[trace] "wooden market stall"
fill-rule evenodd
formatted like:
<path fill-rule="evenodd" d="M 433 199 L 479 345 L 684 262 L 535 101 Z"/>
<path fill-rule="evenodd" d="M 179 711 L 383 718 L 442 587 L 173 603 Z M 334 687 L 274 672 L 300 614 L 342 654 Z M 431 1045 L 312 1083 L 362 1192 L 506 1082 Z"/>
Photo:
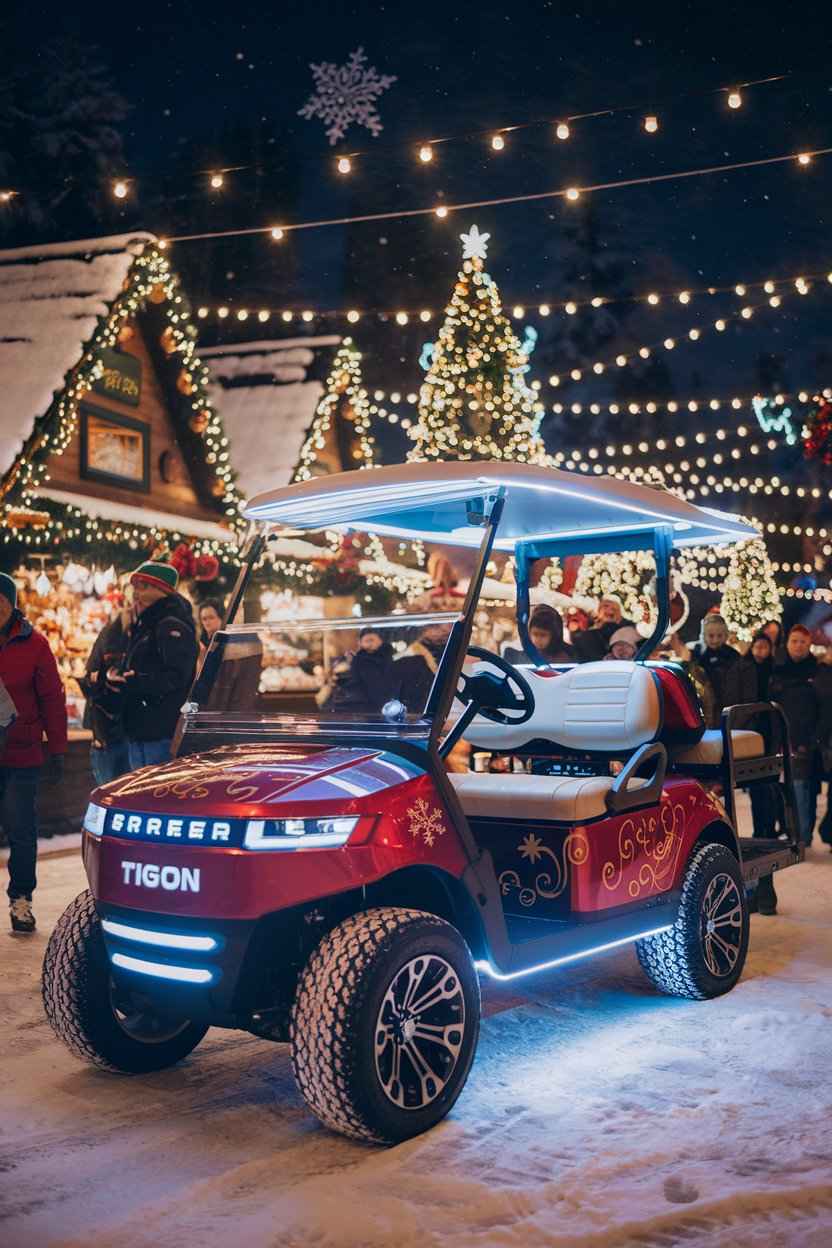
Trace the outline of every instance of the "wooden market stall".
<path fill-rule="evenodd" d="M 139 234 L 3 251 L 0 255 L 0 567 L 15 575 L 29 620 L 48 635 L 67 690 L 71 740 L 66 781 L 59 795 L 43 792 L 42 822 L 77 825 L 89 790 L 89 735 L 83 728 L 83 702 L 77 682 L 98 631 L 119 605 L 125 577 L 146 556 L 177 552 L 196 576 L 213 577 L 233 554 L 239 503 L 223 426 L 208 396 L 208 369 L 200 357 L 188 306 L 164 251 L 150 234 Z"/>

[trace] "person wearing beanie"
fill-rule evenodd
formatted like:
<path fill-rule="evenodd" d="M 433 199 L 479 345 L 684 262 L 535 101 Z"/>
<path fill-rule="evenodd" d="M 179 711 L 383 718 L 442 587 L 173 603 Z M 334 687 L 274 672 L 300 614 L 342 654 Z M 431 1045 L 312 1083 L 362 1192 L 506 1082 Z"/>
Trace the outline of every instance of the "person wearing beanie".
<path fill-rule="evenodd" d="M 603 660 L 607 653 L 612 635 L 622 627 L 634 627 L 634 622 L 624 617 L 621 599 L 616 594 L 606 594 L 599 600 L 594 626 L 572 638 L 580 662 Z"/>
<path fill-rule="evenodd" d="M 107 685 L 117 701 L 127 741 L 129 769 L 169 761 L 172 739 L 180 712 L 194 678 L 198 648 L 192 607 L 177 591 L 178 575 L 172 564 L 156 561 L 145 561 L 131 575 L 135 618 L 121 666 L 109 668 L 106 674 Z"/>
<path fill-rule="evenodd" d="M 353 655 L 346 654 L 336 666 L 332 703 L 333 707 L 356 713 L 378 712 L 391 698 L 396 688 L 393 648 L 381 632 L 372 627 L 362 627 L 359 633 L 358 649 Z"/>
<path fill-rule="evenodd" d="M 643 641 L 637 629 L 633 626 L 624 625 L 611 634 L 609 642 L 609 649 L 604 658 L 610 660 L 623 660 L 630 661 L 634 660 Z"/>
<path fill-rule="evenodd" d="M 50 770 L 54 779 L 60 779 L 67 742 L 67 717 L 64 691 L 54 657 L 46 638 L 35 630 L 17 607 L 17 588 L 12 576 L 0 572 L 0 678 L 17 715 L 7 727 L 4 744 L 0 748 L 0 819 L 10 846 L 8 892 L 12 932 L 29 935 L 36 927 L 31 901 L 36 887 L 37 843 L 37 791 L 45 758 L 42 741 L 46 737 Z"/>

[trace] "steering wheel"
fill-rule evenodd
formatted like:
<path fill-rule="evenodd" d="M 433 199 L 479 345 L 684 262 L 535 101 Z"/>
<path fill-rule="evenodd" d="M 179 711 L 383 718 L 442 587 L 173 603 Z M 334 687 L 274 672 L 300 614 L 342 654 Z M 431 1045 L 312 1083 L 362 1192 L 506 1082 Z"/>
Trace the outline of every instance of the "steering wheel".
<path fill-rule="evenodd" d="M 525 677 L 504 658 L 481 647 L 471 645 L 466 654 L 482 660 L 499 669 L 503 674 L 501 679 L 492 672 L 485 671 L 468 675 L 461 671 L 456 696 L 465 706 L 463 714 L 467 726 L 477 713 L 497 724 L 510 725 L 522 724 L 530 719 L 535 709 L 535 699 L 533 691 Z M 519 691 L 519 695 L 513 691 L 512 684 Z M 511 715 L 505 712 L 518 712 Z"/>

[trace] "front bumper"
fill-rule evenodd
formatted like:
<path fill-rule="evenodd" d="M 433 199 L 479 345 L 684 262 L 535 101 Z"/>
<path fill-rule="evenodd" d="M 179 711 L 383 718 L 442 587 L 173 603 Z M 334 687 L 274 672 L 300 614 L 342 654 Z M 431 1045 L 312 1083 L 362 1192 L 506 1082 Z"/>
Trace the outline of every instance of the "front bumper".
<path fill-rule="evenodd" d="M 213 920 L 165 915 L 121 907 L 99 901 L 97 907 L 115 986 L 129 992 L 133 998 L 148 1003 L 156 1012 L 205 1024 L 232 1027 L 245 1026 L 253 1011 L 261 1001 L 263 960 L 258 956 L 259 930 L 263 925 L 254 920 Z"/>

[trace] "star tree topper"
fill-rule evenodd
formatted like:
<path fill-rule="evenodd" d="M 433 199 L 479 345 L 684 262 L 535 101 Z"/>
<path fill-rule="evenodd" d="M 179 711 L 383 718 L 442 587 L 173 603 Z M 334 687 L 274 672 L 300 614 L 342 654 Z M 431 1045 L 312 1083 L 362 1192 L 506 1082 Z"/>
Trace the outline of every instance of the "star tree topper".
<path fill-rule="evenodd" d="M 491 233 L 481 233 L 475 223 L 468 233 L 461 234 L 460 238 L 463 244 L 463 259 L 475 259 L 485 260 L 487 252 L 487 245 Z"/>
<path fill-rule="evenodd" d="M 367 66 L 364 48 L 360 47 L 350 55 L 347 65 L 340 66 L 327 62 L 311 65 L 316 90 L 297 114 L 309 120 L 317 117 L 326 124 L 329 143 L 333 145 L 344 136 L 351 124 L 363 125 L 376 137 L 383 128 L 375 105 L 377 97 L 397 81 L 396 76 L 378 74 L 375 68 Z"/>

